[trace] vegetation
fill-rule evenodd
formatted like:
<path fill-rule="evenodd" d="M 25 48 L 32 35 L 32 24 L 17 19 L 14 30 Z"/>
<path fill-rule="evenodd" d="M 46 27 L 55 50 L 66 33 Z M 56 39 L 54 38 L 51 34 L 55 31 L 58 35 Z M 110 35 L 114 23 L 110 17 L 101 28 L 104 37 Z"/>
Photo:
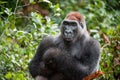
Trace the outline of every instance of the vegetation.
<path fill-rule="evenodd" d="M 118 0 L 68 0 L 70 1 L 64 0 L 15 0 L 9 1 L 11 0 L 1 0 L 0 3 L 0 55 L 0 80 L 32 80 L 32 78 L 29 74 L 28 70 L 28 66 L 29 62 L 34 55 L 37 47 L 40 42 L 40 40 L 44 37 L 48 35 L 55 35 L 59 33 L 59 27 L 60 23 L 64 18 L 67 13 L 71 11 L 77 11 L 85 15 L 86 19 L 87 26 L 91 36 L 95 38 L 100 41 L 101 47 L 101 59 L 100 63 L 99 70 L 102 70 L 104 72 L 104 76 L 99 77 L 99 80 L 119 80 L 120 78 L 120 26 L 120 1 Z M 43 17 L 46 16 L 47 14 L 47 17 Z"/>

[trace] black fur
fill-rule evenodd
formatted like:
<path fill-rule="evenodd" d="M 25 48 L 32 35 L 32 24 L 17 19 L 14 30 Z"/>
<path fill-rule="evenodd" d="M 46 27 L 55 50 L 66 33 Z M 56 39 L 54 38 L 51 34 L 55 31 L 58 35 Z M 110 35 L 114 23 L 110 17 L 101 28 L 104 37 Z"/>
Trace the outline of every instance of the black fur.
<path fill-rule="evenodd" d="M 64 39 L 62 34 L 56 37 L 54 37 L 50 36 L 42 40 L 42 41 L 39 47 L 38 48 L 36 53 L 34 57 L 30 63 L 29 68 L 29 70 L 31 74 L 34 78 L 37 76 L 43 76 L 47 78 L 49 80 L 81 80 L 86 76 L 96 71 L 98 63 L 99 63 L 100 51 L 100 46 L 98 41 L 90 37 L 86 36 L 87 32 L 81 35 L 80 36 L 78 32 L 77 35 L 74 35 L 76 39 L 72 41 L 67 41 Z M 57 79 L 56 77 L 57 74 Z M 59 79 L 60 78 L 62 79 Z"/>

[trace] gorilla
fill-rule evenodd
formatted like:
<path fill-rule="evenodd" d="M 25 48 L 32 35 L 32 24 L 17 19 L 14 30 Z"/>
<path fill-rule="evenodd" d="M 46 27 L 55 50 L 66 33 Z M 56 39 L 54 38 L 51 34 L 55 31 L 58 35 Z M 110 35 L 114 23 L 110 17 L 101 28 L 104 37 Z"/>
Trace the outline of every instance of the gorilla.
<path fill-rule="evenodd" d="M 58 35 L 54 37 L 50 36 L 47 37 L 42 40 L 39 46 L 35 55 L 31 61 L 29 65 L 29 71 L 33 78 L 34 78 L 37 80 L 82 80 L 82 79 L 90 74 L 95 73 L 93 72 L 97 71 L 97 67 L 99 63 L 100 53 L 100 45 L 98 41 L 91 37 L 90 36 L 88 32 L 87 32 L 85 20 L 84 16 L 77 12 L 70 12 L 61 23 L 61 34 Z"/>

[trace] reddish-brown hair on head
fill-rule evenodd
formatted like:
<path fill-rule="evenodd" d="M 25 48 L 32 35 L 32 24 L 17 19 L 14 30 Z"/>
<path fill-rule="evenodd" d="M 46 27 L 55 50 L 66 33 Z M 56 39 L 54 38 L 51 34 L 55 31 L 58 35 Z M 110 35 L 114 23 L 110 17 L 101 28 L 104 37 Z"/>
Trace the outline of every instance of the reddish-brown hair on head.
<path fill-rule="evenodd" d="M 70 12 L 66 17 L 65 19 L 72 20 L 77 20 L 79 23 L 83 18 L 83 16 L 78 12 Z"/>

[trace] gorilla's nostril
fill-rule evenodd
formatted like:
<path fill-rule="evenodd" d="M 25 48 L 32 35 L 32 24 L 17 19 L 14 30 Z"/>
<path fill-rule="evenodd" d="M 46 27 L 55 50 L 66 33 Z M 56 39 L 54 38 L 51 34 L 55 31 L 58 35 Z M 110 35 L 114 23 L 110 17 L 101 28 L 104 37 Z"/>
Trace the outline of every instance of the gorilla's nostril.
<path fill-rule="evenodd" d="M 70 30 L 66 30 L 65 33 L 67 34 L 71 34 L 73 32 Z"/>

